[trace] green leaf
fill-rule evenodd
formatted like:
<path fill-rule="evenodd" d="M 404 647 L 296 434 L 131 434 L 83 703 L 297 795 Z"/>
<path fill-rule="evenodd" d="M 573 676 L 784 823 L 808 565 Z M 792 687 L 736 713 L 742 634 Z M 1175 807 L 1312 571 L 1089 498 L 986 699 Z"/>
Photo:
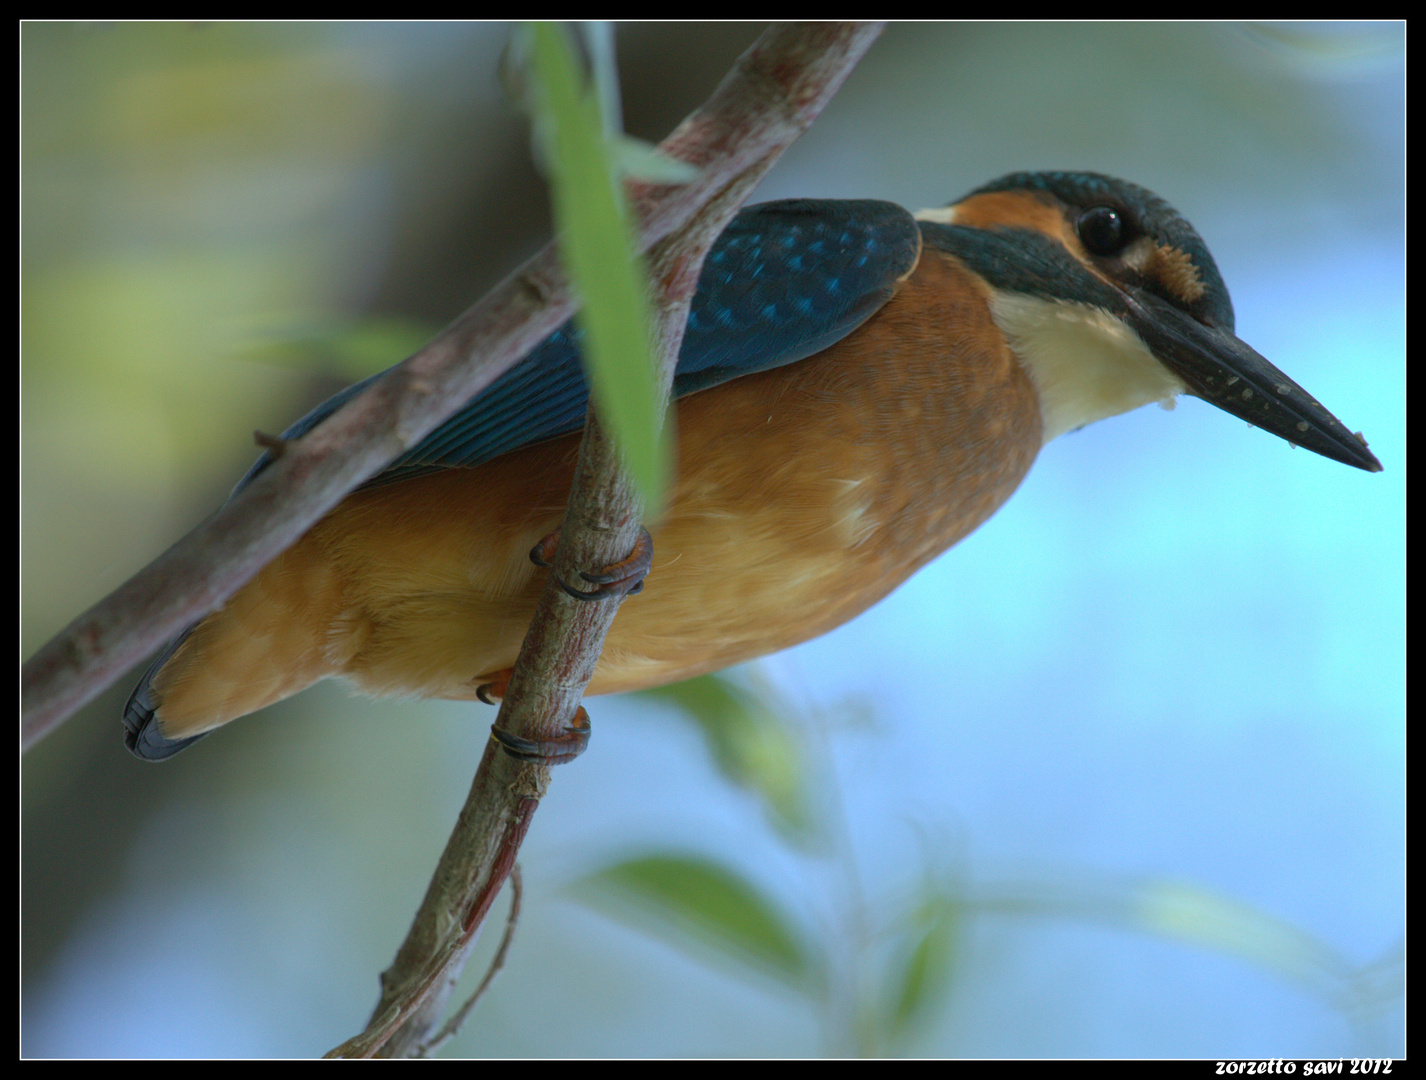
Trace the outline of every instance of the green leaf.
<path fill-rule="evenodd" d="M 944 1001 L 958 967 L 962 905 L 956 897 L 939 895 L 929 897 L 920 912 L 908 921 L 907 932 L 914 943 L 898 969 L 892 972 L 888 987 L 891 1004 L 888 1028 L 890 1036 L 902 1038 L 913 1025 L 931 1018 Z"/>
<path fill-rule="evenodd" d="M 556 24 L 540 22 L 530 26 L 536 82 L 541 89 L 538 112 L 550 135 L 551 167 L 550 184 L 564 263 L 584 303 L 578 317 L 586 333 L 583 349 L 593 399 L 645 501 L 646 516 L 657 517 L 663 505 L 672 470 L 671 450 L 659 412 L 659 394 L 652 364 L 644 270 L 633 254 L 635 245 L 596 101 L 581 85 L 580 69 L 565 31 Z"/>
<path fill-rule="evenodd" d="M 298 326 L 281 327 L 253 337 L 252 343 L 241 355 L 243 359 L 324 374 L 334 379 L 356 381 L 389 367 L 393 356 L 410 356 L 433 338 L 440 328 L 411 318 L 369 317 L 360 319 L 340 321 L 334 318 L 327 325 L 314 320 Z"/>
<path fill-rule="evenodd" d="M 741 965 L 771 974 L 804 994 L 814 986 L 814 967 L 792 925 L 792 920 L 752 883 L 729 868 L 704 859 L 668 854 L 631 859 L 584 878 L 575 888 L 582 898 L 595 902 L 600 909 L 641 931 L 656 929 L 675 931 L 664 935 L 681 944 L 691 937 Z M 660 917 L 652 922 L 644 915 L 650 912 Z"/>
<path fill-rule="evenodd" d="M 726 677 L 709 675 L 641 692 L 639 696 L 664 701 L 674 705 L 697 725 L 720 772 L 738 786 L 756 793 L 781 834 L 804 849 L 815 849 L 827 838 L 815 812 L 806 739 L 790 724 L 773 702 L 750 692 Z"/>
<path fill-rule="evenodd" d="M 1138 891 L 1136 912 L 1141 928 L 1238 957 L 1328 997 L 1335 996 L 1352 975 L 1351 962 L 1313 936 L 1277 916 L 1195 884 L 1167 879 L 1150 879 Z"/>
<path fill-rule="evenodd" d="M 700 171 L 696 166 L 666 154 L 655 145 L 633 137 L 620 134 L 611 139 L 612 158 L 616 171 L 621 175 L 659 184 L 685 184 L 697 179 Z"/>

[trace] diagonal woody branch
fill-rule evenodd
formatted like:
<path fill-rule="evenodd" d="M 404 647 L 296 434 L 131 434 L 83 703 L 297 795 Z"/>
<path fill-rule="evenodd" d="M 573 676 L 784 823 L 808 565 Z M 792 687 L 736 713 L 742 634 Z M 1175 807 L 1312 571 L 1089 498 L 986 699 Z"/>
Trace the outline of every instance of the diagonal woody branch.
<path fill-rule="evenodd" d="M 514 760 L 489 740 L 469 795 L 408 935 L 392 965 L 381 975 L 382 995 L 366 1030 L 328 1056 L 409 1056 L 420 1053 L 443 1017 L 448 1000 L 493 901 L 513 867 L 516 854 L 549 781 L 548 766 Z M 556 560 L 513 672 L 496 724 L 513 734 L 534 740 L 557 735 L 578 707 L 621 599 L 614 598 L 598 603 L 575 601 L 553 583 L 556 576 L 575 581 L 577 568 L 606 565 L 630 550 L 641 520 L 637 496 L 592 408 L 587 420 Z M 731 189 L 728 196 L 694 222 L 708 236 L 677 237 L 649 261 L 653 281 L 674 262 L 678 277 L 656 317 L 655 339 L 663 356 L 676 358 L 696 271 L 688 282 L 686 268 L 698 266 L 708 245 L 765 169 L 759 168 Z"/>
<path fill-rule="evenodd" d="M 219 511 L 115 591 L 73 621 L 25 663 L 22 670 L 22 745 L 27 748 L 182 628 L 214 610 L 355 487 L 438 426 L 569 316 L 575 302 L 551 244 L 458 318 L 434 340 L 283 452 L 282 457 Z M 642 251 L 688 221 L 699 207 L 755 163 L 788 145 L 811 121 L 879 31 L 877 26 L 831 23 L 772 26 L 741 58 L 710 99 L 660 145 L 665 152 L 701 168 L 699 179 L 683 187 L 631 184 Z"/>
<path fill-rule="evenodd" d="M 333 1050 L 329 1056 L 407 1056 L 420 1053 L 438 1024 L 492 902 L 508 874 L 550 776 L 546 765 L 512 760 L 490 740 L 467 800 L 407 937 L 390 968 L 382 974 L 382 996 L 365 1031 Z M 553 584 L 555 575 L 574 581 L 576 569 L 611 564 L 629 552 L 643 516 L 635 493 L 591 409 L 554 568 L 523 646 L 496 724 L 515 735 L 537 740 L 558 735 L 577 709 L 620 601 L 576 602 Z M 786 109 L 800 119 L 708 198 L 681 229 L 656 246 L 649 261 L 657 311 L 654 338 L 662 359 L 663 393 L 667 394 L 699 269 L 709 246 L 779 155 L 824 106 L 879 31 L 879 27 L 773 28 L 742 60 L 715 95 L 743 100 L 759 111 Z M 687 135 L 700 110 L 665 142 L 664 147 Z M 782 81 L 748 77 L 763 70 L 775 71 Z M 782 60 L 767 66 L 768 50 L 775 51 Z"/>

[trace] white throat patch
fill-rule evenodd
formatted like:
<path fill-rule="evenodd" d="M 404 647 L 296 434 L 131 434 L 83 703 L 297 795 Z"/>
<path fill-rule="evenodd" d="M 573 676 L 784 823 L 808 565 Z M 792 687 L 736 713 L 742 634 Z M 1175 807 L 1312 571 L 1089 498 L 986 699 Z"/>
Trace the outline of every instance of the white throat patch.
<path fill-rule="evenodd" d="M 1176 395 L 1187 390 L 1184 384 L 1155 358 L 1138 334 L 1109 313 L 1091 305 L 996 291 L 991 303 L 992 315 L 1034 383 L 1039 396 L 1044 442 L 1090 423 L 1156 401 L 1166 408 L 1173 408 Z"/>

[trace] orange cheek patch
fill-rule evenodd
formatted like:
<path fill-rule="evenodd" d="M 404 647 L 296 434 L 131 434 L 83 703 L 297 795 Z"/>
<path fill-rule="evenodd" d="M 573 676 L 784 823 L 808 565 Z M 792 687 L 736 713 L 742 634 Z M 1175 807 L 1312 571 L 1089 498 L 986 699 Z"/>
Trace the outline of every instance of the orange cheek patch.
<path fill-rule="evenodd" d="M 1060 208 L 1029 194 L 1021 192 L 993 192 L 973 196 L 956 205 L 954 224 L 983 229 L 1014 227 L 1035 229 L 1061 241 L 1068 242 L 1070 238 L 1065 236 L 1064 216 Z"/>
<path fill-rule="evenodd" d="M 1204 296 L 1205 289 L 1197 268 L 1187 253 L 1178 248 L 1166 245 L 1155 245 L 1146 275 L 1157 281 L 1174 296 L 1186 304 L 1193 304 Z"/>

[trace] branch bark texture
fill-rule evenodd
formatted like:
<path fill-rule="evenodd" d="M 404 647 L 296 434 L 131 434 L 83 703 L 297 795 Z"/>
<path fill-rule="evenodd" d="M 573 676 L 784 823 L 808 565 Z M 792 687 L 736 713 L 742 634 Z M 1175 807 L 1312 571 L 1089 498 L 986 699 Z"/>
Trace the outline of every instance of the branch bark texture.
<path fill-rule="evenodd" d="M 247 488 L 139 573 L 72 622 L 25 663 L 22 670 L 22 746 L 27 748 L 185 626 L 214 610 L 355 487 L 425 436 L 571 315 L 576 304 L 551 243 L 460 316 L 434 340 L 301 439 Z M 701 168 L 698 180 L 685 186 L 631 185 L 642 251 L 682 225 L 712 196 L 755 163 L 790 144 L 812 120 L 879 32 L 879 24 L 780 24 L 769 29 L 741 59 L 706 104 L 689 116 L 662 144 L 665 151 Z"/>
<path fill-rule="evenodd" d="M 443 422 L 567 318 L 576 304 L 552 243 L 456 320 L 431 342 L 303 437 L 287 444 L 277 460 L 217 513 L 48 642 L 22 668 L 22 745 L 29 746 L 183 627 L 214 610 L 355 487 Z M 630 183 L 642 251 L 649 249 L 665 400 L 702 260 L 709 246 L 776 159 L 815 119 L 880 31 L 880 24 L 775 24 L 742 56 L 717 90 L 662 143 L 663 151 L 700 168 L 696 181 L 677 187 Z M 437 1025 L 482 923 L 509 872 L 549 778 L 548 766 L 514 760 L 492 740 L 410 931 L 382 982 L 382 996 L 367 1028 L 328 1056 L 406 1056 L 419 1053 Z M 619 601 L 575 602 L 551 583 L 544 592 L 496 723 L 513 734 L 535 739 L 559 734 L 577 709 Z M 629 553 L 641 525 L 641 508 L 608 440 L 591 412 L 552 575 L 575 582 L 578 570 L 613 564 Z"/>
<path fill-rule="evenodd" d="M 548 766 L 511 759 L 489 741 L 470 794 L 411 929 L 391 967 L 382 976 L 382 996 L 366 1030 L 333 1051 L 332 1056 L 405 1056 L 419 1052 L 439 1022 L 455 983 L 549 781 Z M 747 163 L 719 189 L 705 190 L 702 204 L 680 228 L 657 245 L 649 260 L 657 311 L 654 339 L 662 359 L 664 398 L 668 393 L 690 302 L 706 250 L 780 154 L 816 116 L 875 37 L 880 27 L 774 27 L 744 56 L 708 104 L 683 123 L 662 146 L 675 154 L 679 145 L 697 148 L 720 141 L 716 126 L 703 114 L 722 100 L 744 126 L 752 109 L 776 135 L 760 138 L 761 156 L 739 155 Z M 591 409 L 554 566 L 513 673 L 496 725 L 514 734 L 533 739 L 556 737 L 575 713 L 619 604 L 617 598 L 597 603 L 574 601 L 553 583 L 554 575 L 573 582 L 579 569 L 609 565 L 629 554 L 641 523 L 640 505 L 613 449 Z"/>

